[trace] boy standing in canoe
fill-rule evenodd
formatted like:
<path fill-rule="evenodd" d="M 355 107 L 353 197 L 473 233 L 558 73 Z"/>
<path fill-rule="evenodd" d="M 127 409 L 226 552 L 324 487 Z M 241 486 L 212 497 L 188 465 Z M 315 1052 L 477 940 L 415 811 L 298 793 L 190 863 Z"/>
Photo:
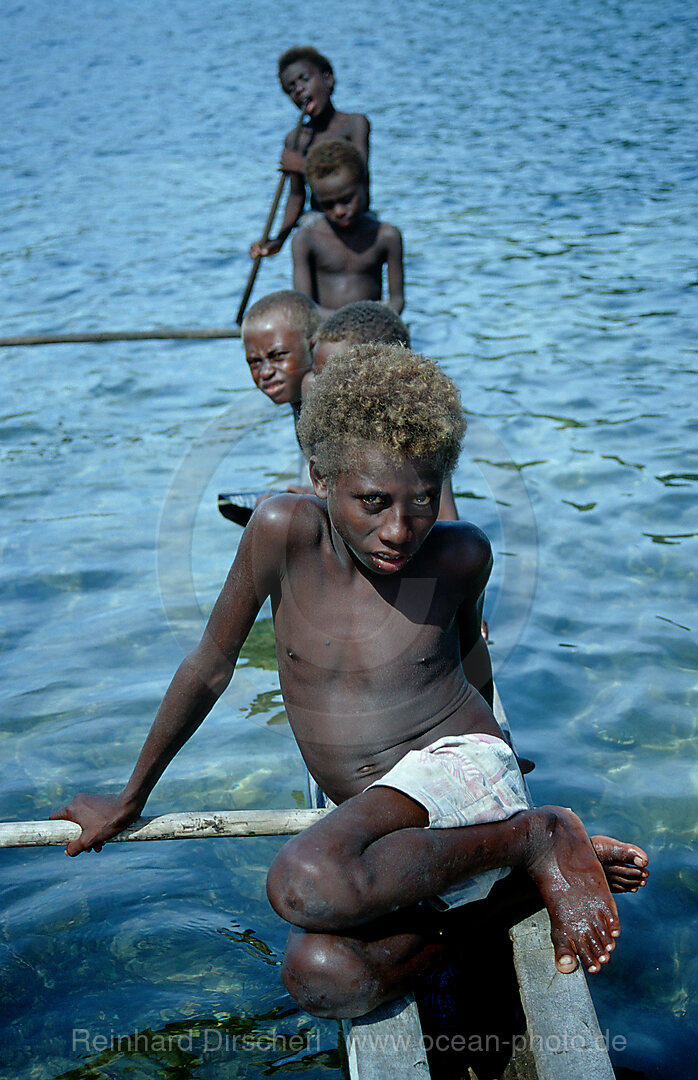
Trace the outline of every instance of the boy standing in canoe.
<path fill-rule="evenodd" d="M 299 230 L 292 240 L 294 288 L 311 297 L 317 304 L 323 317 L 352 302 L 362 300 L 381 301 L 383 268 L 387 267 L 388 305 L 399 314 L 404 308 L 404 282 L 401 234 L 395 226 L 380 221 L 366 210 L 366 167 L 358 151 L 347 141 L 329 140 L 311 150 L 307 162 L 307 179 L 322 211 Z"/>
<path fill-rule="evenodd" d="M 299 429 L 317 498 L 282 494 L 259 505 L 243 535 L 238 553 L 197 648 L 182 662 L 161 704 L 130 779 L 119 796 L 80 795 L 51 817 L 77 821 L 84 831 L 65 851 L 72 856 L 101 846 L 139 816 L 156 781 L 229 684 L 240 649 L 266 596 L 271 597 L 281 686 L 291 728 L 310 772 L 338 808 L 282 848 L 269 870 L 267 889 L 271 904 L 292 926 L 282 974 L 287 988 L 305 1010 L 320 1016 L 357 1016 L 407 991 L 444 951 L 419 905 L 438 896 L 441 907 L 475 900 L 512 866 L 526 871 L 550 914 L 556 966 L 570 972 L 580 959 L 589 972 L 598 971 L 609 958 L 621 929 L 610 889 L 633 892 L 645 882 L 647 857 L 641 849 L 604 836 L 591 839 L 572 811 L 559 807 L 530 808 L 517 764 L 491 712 L 491 669 L 480 627 L 484 590 L 492 567 L 490 545 L 478 528 L 463 522 L 436 523 L 442 480 L 455 464 L 465 425 L 457 389 L 435 364 L 398 346 L 369 346 L 329 360 L 302 412 Z"/>
<path fill-rule="evenodd" d="M 305 159 L 311 147 L 326 139 L 346 139 L 356 147 L 364 162 L 368 165 L 370 123 L 364 114 L 339 112 L 334 108 L 331 98 L 335 81 L 332 66 L 328 59 L 311 46 L 289 48 L 278 60 L 278 73 L 283 90 L 307 118 L 302 130 L 289 132 L 286 137 L 281 159 L 281 169 L 290 176 L 290 190 L 282 222 L 276 237 L 268 239 L 264 246 L 256 241 L 250 247 L 250 257 L 254 258 L 277 254 L 303 212 L 306 196 Z"/>

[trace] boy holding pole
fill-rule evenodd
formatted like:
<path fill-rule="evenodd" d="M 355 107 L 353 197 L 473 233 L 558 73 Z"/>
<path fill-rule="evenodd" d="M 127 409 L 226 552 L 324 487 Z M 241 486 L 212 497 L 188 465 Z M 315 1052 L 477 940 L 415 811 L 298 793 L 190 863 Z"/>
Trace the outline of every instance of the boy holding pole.
<path fill-rule="evenodd" d="M 364 114 L 340 112 L 334 108 L 331 98 L 335 83 L 333 68 L 329 60 L 310 45 L 291 48 L 282 54 L 278 62 L 278 73 L 283 90 L 303 113 L 298 126 L 286 136 L 280 164 L 284 174 L 290 176 L 290 191 L 281 225 L 276 236 L 254 242 L 250 248 L 250 257 L 256 259 L 278 253 L 303 212 L 306 196 L 305 159 L 311 147 L 327 139 L 346 139 L 357 148 L 364 162 L 368 164 L 370 123 Z"/>

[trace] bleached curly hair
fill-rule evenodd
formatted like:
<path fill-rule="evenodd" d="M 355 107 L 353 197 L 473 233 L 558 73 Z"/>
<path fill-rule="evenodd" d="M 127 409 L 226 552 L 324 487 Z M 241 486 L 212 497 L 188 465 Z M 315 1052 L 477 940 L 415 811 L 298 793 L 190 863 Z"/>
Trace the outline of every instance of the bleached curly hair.
<path fill-rule="evenodd" d="M 458 459 L 466 427 L 459 391 L 453 382 L 434 361 L 399 345 L 367 344 L 355 346 L 330 358 L 322 372 L 317 375 L 313 388 L 304 404 L 297 428 L 298 437 L 306 457 L 315 457 L 317 472 L 332 483 L 342 471 L 351 470 L 366 443 L 376 444 L 397 462 L 410 458 L 430 459 L 444 475 L 452 471 Z"/>

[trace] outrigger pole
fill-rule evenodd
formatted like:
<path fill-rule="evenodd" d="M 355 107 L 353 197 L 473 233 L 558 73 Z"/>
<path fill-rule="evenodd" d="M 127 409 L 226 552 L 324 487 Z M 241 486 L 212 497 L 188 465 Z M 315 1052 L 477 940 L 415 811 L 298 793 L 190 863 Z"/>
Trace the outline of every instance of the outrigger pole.
<path fill-rule="evenodd" d="M 67 343 L 142 340 L 172 340 L 176 339 L 197 340 L 205 340 L 231 338 L 239 338 L 241 335 L 240 326 L 229 328 L 187 328 L 181 329 L 165 327 L 141 331 L 105 331 L 53 333 L 4 336 L 0 337 L 0 347 L 30 346 Z"/>
<path fill-rule="evenodd" d="M 328 812 L 323 809 L 270 810 L 191 812 L 175 813 L 152 817 L 141 817 L 107 843 L 135 841 L 195 839 L 222 837 L 295 835 L 319 820 Z M 0 848 L 40 846 L 63 846 L 80 836 L 81 828 L 77 823 L 65 820 L 0 822 Z"/>

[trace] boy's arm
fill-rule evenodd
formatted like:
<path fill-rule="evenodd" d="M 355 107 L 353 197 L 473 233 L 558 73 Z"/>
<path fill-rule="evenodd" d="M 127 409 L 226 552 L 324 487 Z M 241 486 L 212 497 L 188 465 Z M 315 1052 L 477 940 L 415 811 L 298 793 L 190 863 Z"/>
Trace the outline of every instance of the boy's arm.
<path fill-rule="evenodd" d="M 385 243 L 388 283 L 388 297 L 387 305 L 399 314 L 404 310 L 404 280 L 402 239 L 400 231 L 393 226 L 385 226 Z"/>
<path fill-rule="evenodd" d="M 449 558 L 458 561 L 457 572 L 465 589 L 465 595 L 457 614 L 460 637 L 462 665 L 467 679 L 481 694 L 492 708 L 493 701 L 493 687 L 491 661 L 487 644 L 482 634 L 482 618 L 486 585 L 490 576 L 493 562 L 490 543 L 485 534 L 472 525 L 456 526 L 448 526 L 448 535 L 458 539 L 450 544 Z"/>
<path fill-rule="evenodd" d="M 293 276 L 292 284 L 294 289 L 306 295 L 316 302 L 318 301 L 315 278 L 313 271 L 313 250 L 311 240 L 312 227 L 303 226 L 294 236 L 292 242 Z"/>
<path fill-rule="evenodd" d="M 361 153 L 365 163 L 368 164 L 369 152 L 370 124 L 368 119 L 364 114 L 351 114 L 350 139 L 352 143 Z"/>
<path fill-rule="evenodd" d="M 278 579 L 279 558 L 275 556 L 276 545 L 268 535 L 272 530 L 265 528 L 265 518 L 269 518 L 268 512 L 254 514 L 245 531 L 235 560 L 209 619 L 200 643 L 181 663 L 162 701 L 129 780 L 120 795 L 81 795 L 50 817 L 76 821 L 83 829 L 80 838 L 67 844 L 66 853 L 73 856 L 92 849 L 99 851 L 104 843 L 138 818 L 151 791 L 171 760 L 201 724 L 230 681 L 240 649 L 266 596 Z"/>
<path fill-rule="evenodd" d="M 280 251 L 285 241 L 303 212 L 306 194 L 304 157 L 293 148 L 296 138 L 295 130 L 287 134 L 281 159 L 281 168 L 290 178 L 290 188 L 281 225 L 275 237 L 270 237 L 263 246 L 258 240 L 252 244 L 249 250 L 250 257 L 254 259 L 276 254 Z"/>
<path fill-rule="evenodd" d="M 305 201 L 305 183 L 304 178 L 293 171 L 290 175 L 290 188 L 283 219 L 276 236 L 268 239 L 263 246 L 258 240 L 252 244 L 249 250 L 250 257 L 254 259 L 277 254 L 281 249 L 285 241 L 303 212 Z"/>

